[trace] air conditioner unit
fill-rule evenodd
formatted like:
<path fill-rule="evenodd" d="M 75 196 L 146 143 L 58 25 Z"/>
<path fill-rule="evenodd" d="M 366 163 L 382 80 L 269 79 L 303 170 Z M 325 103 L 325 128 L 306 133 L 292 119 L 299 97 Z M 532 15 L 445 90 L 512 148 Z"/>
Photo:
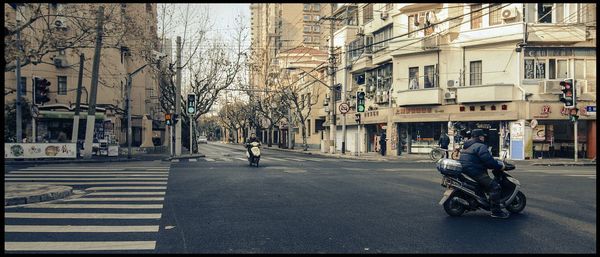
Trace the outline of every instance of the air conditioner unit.
<path fill-rule="evenodd" d="M 360 26 L 357 30 L 356 34 L 357 36 L 361 36 L 364 35 L 364 29 L 361 27 Z"/>
<path fill-rule="evenodd" d="M 386 11 L 382 11 L 380 14 L 381 19 L 385 20 L 386 19 L 388 18 L 388 12 Z"/>
<path fill-rule="evenodd" d="M 502 11 L 501 15 L 504 20 L 516 18 L 517 16 L 518 9 L 517 8 L 513 6 L 509 6 L 502 9 Z"/>
<path fill-rule="evenodd" d="M 452 99 L 456 99 L 456 92 L 446 92 L 444 96 L 444 99 L 448 99 L 446 100 Z"/>
<path fill-rule="evenodd" d="M 448 80 L 447 82 L 447 86 L 450 87 L 456 87 L 460 86 L 460 82 L 457 80 Z"/>
<path fill-rule="evenodd" d="M 64 17 L 57 17 L 54 22 L 54 27 L 57 29 L 61 30 L 65 30 L 67 29 L 66 20 Z"/>
<path fill-rule="evenodd" d="M 63 68 L 68 66 L 67 61 L 66 63 L 66 59 L 59 57 L 54 57 L 53 59 L 54 65 L 58 68 Z"/>

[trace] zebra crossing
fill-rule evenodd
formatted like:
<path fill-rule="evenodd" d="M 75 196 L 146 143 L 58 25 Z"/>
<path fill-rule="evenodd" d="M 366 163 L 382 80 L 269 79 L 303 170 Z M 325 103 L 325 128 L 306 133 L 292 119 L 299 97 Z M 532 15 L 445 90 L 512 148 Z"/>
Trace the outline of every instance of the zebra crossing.
<path fill-rule="evenodd" d="M 188 158 L 174 159 L 170 161 L 176 163 L 183 162 L 223 162 L 227 163 L 238 162 L 248 162 L 247 158 L 243 157 L 226 157 L 209 156 L 202 158 Z M 313 158 L 306 158 L 284 157 L 280 158 L 276 157 L 261 157 L 261 162 L 267 162 L 271 161 L 280 162 L 324 162 L 329 161 L 325 159 Z"/>
<path fill-rule="evenodd" d="M 169 166 L 138 167 L 75 167 L 34 167 L 21 169 L 5 173 L 5 183 L 55 184 L 72 186 L 75 193 L 70 197 L 63 199 L 19 206 L 5 206 L 5 251 L 15 253 L 29 252 L 34 253 L 46 252 L 55 253 L 61 252 L 70 253 L 79 252 L 83 253 L 142 252 L 153 253 L 156 247 L 163 205 L 169 173 Z"/>

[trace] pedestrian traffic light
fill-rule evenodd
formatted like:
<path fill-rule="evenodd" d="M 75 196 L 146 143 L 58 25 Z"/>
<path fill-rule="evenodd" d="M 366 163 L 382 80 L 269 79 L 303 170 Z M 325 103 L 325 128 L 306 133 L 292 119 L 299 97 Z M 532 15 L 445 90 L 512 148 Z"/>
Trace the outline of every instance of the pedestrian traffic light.
<path fill-rule="evenodd" d="M 196 112 L 196 95 L 192 93 L 188 94 L 188 98 L 187 105 L 188 113 L 191 114 L 195 114 Z"/>
<path fill-rule="evenodd" d="M 47 102 L 50 100 L 48 95 L 50 86 L 52 84 L 46 79 L 37 79 L 36 77 L 35 84 L 36 82 L 35 88 L 36 92 L 35 93 L 35 104 L 42 104 Z"/>
<path fill-rule="evenodd" d="M 356 95 L 356 99 L 357 103 L 356 107 L 357 112 L 364 112 L 365 110 L 365 92 L 357 92 Z"/>
<path fill-rule="evenodd" d="M 359 125 L 361 121 L 361 114 L 359 113 L 355 113 L 355 120 Z"/>
<path fill-rule="evenodd" d="M 561 90 L 563 92 L 560 96 L 559 100 L 564 103 L 564 107 L 567 108 L 575 108 L 576 104 L 576 93 L 574 81 L 573 79 L 566 79 L 560 82 Z"/>
<path fill-rule="evenodd" d="M 165 114 L 165 121 L 167 126 L 169 126 L 173 124 L 172 122 L 172 118 L 171 114 Z"/>

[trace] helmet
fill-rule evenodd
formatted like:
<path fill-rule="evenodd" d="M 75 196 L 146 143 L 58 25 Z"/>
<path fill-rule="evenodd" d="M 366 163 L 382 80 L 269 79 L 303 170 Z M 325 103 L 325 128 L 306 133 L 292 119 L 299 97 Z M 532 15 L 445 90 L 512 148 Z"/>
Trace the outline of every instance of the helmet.
<path fill-rule="evenodd" d="M 487 133 L 486 135 L 482 129 L 473 129 L 471 132 L 471 136 L 473 137 L 477 137 L 482 136 L 487 137 Z"/>

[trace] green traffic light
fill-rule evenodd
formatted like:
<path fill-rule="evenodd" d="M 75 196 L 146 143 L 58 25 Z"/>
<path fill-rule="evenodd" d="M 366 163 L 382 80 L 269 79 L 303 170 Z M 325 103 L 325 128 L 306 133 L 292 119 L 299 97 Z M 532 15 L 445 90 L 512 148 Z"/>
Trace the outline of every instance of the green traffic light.
<path fill-rule="evenodd" d="M 365 108 L 363 107 L 365 106 L 359 105 L 357 109 L 358 109 L 358 112 L 364 112 Z"/>

